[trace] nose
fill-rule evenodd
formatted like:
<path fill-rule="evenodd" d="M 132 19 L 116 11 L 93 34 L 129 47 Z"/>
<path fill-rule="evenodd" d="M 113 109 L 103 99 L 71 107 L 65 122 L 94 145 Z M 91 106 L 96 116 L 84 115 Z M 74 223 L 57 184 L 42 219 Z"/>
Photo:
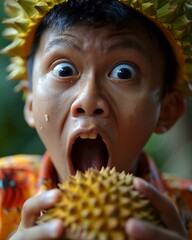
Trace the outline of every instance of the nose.
<path fill-rule="evenodd" d="M 71 113 L 73 117 L 84 116 L 99 116 L 105 118 L 109 117 L 110 109 L 109 104 L 104 95 L 104 90 L 103 92 L 102 86 L 98 86 L 95 82 L 94 80 L 89 81 L 88 78 L 78 89 L 78 91 L 74 102 L 72 103 L 71 108 Z"/>

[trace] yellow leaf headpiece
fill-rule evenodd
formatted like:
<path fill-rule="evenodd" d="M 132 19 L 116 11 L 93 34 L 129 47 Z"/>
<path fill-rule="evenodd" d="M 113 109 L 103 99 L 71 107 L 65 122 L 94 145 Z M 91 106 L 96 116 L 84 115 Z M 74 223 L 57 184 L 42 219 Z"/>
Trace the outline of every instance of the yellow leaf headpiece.
<path fill-rule="evenodd" d="M 178 62 L 180 66 L 180 70 L 177 77 L 176 87 L 185 95 L 192 97 L 192 0 L 117 0 L 120 2 L 134 9 L 144 15 L 158 26 L 162 31 L 172 46 Z M 56 5 L 68 1 L 66 0 L 5 0 L 5 10 L 10 18 L 3 21 L 3 22 L 10 27 L 4 31 L 4 35 L 7 39 L 11 40 L 11 44 L 4 48 L 1 52 L 7 55 L 11 56 L 11 63 L 8 67 L 9 75 L 9 79 L 14 80 L 20 80 L 22 83 L 28 80 L 26 63 L 31 50 L 34 36 L 37 28 L 47 13 Z"/>

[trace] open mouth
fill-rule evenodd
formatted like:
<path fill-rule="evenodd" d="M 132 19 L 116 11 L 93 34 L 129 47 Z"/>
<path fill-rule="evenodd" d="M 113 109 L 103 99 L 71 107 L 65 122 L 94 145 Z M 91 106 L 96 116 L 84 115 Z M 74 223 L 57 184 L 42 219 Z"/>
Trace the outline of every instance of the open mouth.
<path fill-rule="evenodd" d="M 78 170 L 84 172 L 89 168 L 91 167 L 101 169 L 102 167 L 106 167 L 108 165 L 109 157 L 108 151 L 105 144 L 100 135 L 96 135 L 98 136 L 94 139 L 87 138 L 83 139 L 80 137 L 78 137 L 73 145 L 71 155 L 71 159 L 74 171 L 76 172 Z"/>

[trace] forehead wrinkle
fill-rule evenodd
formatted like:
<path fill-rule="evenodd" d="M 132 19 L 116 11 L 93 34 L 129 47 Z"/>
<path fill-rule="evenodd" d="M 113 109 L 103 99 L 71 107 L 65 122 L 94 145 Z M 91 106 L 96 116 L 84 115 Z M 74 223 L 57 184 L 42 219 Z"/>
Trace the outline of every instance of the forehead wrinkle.
<path fill-rule="evenodd" d="M 78 51 L 83 52 L 88 47 L 86 46 L 94 45 L 100 48 L 101 52 L 106 53 L 112 50 L 120 48 L 130 49 L 134 49 L 138 51 L 143 55 L 151 62 L 152 62 L 152 58 L 151 54 L 150 49 L 148 49 L 144 48 L 140 42 L 132 38 L 132 31 L 126 31 L 128 30 L 125 31 L 119 31 L 104 37 L 103 35 L 103 41 L 95 41 L 92 34 L 90 33 L 91 38 L 87 36 L 86 39 L 87 41 L 81 46 L 79 40 L 77 43 L 77 37 L 72 34 L 65 32 L 65 34 L 60 35 L 56 35 L 56 37 L 51 37 L 50 41 L 46 41 L 44 49 L 45 52 L 48 53 L 58 47 L 64 48 L 65 47 L 69 47 Z M 48 40 L 49 38 L 49 32 L 47 36 Z M 127 34 L 129 34 L 129 37 L 126 37 Z M 87 35 L 89 31 L 87 31 L 86 34 Z M 124 38 L 121 36 L 125 36 Z M 122 37 L 119 39 L 117 38 Z"/>
<path fill-rule="evenodd" d="M 62 36 L 63 37 L 57 37 L 52 40 L 48 41 L 45 46 L 45 48 L 44 48 L 46 53 L 52 51 L 50 50 L 54 49 L 59 46 L 60 47 L 64 48 L 65 46 L 68 47 L 75 49 L 78 51 L 81 51 L 81 48 L 72 41 L 71 41 L 68 39 Z M 73 37 L 74 39 L 74 36 L 70 36 L 70 37 Z M 69 35 L 67 36 L 68 37 L 69 37 Z"/>
<path fill-rule="evenodd" d="M 138 51 L 143 55 L 149 60 L 151 61 L 151 55 L 149 51 L 145 51 L 147 50 L 140 44 L 138 42 L 131 39 L 122 39 L 124 40 L 117 41 L 109 46 L 108 47 L 107 46 L 105 50 L 106 52 L 116 49 L 121 48 L 130 49 L 134 49 Z"/>

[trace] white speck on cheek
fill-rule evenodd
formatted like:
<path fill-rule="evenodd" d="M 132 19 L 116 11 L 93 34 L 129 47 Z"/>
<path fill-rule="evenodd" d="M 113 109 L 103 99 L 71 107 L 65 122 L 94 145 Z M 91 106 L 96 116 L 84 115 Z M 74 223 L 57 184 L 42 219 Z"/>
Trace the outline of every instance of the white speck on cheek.
<path fill-rule="evenodd" d="M 45 115 L 45 121 L 48 122 L 49 121 L 49 117 L 46 113 Z"/>

